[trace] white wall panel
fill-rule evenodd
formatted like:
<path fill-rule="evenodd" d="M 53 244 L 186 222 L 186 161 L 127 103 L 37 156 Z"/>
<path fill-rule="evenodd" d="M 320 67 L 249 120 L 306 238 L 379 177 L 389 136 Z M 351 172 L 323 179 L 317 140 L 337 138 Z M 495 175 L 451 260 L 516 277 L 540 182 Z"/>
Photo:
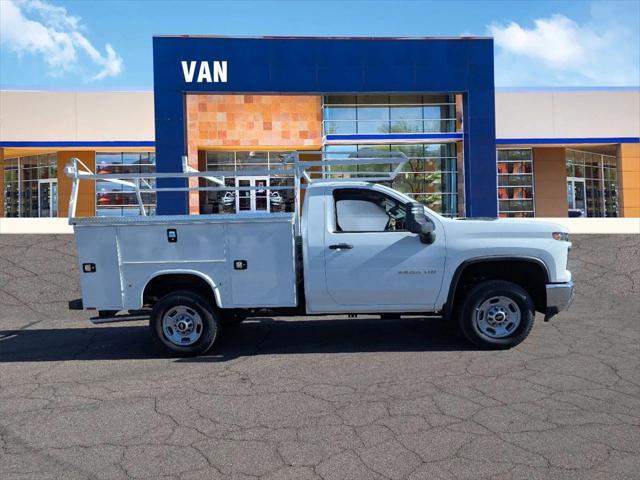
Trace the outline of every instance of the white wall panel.
<path fill-rule="evenodd" d="M 149 92 L 77 92 L 77 105 L 78 139 L 111 141 L 116 140 L 143 140 L 150 141 L 154 140 L 154 121 L 153 94 Z"/>
<path fill-rule="evenodd" d="M 1 91 L 0 96 L 0 141 L 52 141 L 75 140 L 77 124 L 76 115 L 75 92 L 35 92 Z"/>
<path fill-rule="evenodd" d="M 0 141 L 151 141 L 155 140 L 154 125 L 153 92 L 57 92 L 35 91 L 1 91 L 0 96 Z"/>
<path fill-rule="evenodd" d="M 498 91 L 496 95 L 496 135 L 498 139 L 523 138 L 585 138 L 640 137 L 640 89 L 613 90 L 600 90 Z"/>
<path fill-rule="evenodd" d="M 0 141 L 154 141 L 154 128 L 153 92 L 57 92 L 35 91 L 0 91 Z M 496 122 L 497 138 L 519 138 L 640 137 L 640 89 L 587 90 L 497 91 L 496 96 Z"/>

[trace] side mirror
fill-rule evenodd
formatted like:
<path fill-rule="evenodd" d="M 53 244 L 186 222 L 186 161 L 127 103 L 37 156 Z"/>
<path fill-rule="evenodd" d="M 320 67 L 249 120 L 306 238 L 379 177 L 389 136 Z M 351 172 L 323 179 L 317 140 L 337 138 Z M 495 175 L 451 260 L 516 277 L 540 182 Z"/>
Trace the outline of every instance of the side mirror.
<path fill-rule="evenodd" d="M 419 235 L 421 242 L 427 244 L 431 244 L 435 241 L 436 235 L 434 230 L 434 226 L 429 220 L 428 223 L 422 226 L 422 230 Z"/>
<path fill-rule="evenodd" d="M 427 244 L 432 244 L 435 240 L 435 236 L 434 225 L 426 216 L 423 205 L 417 202 L 414 202 L 408 205 L 406 216 L 406 225 L 408 230 L 412 233 L 418 234 L 421 242 Z"/>

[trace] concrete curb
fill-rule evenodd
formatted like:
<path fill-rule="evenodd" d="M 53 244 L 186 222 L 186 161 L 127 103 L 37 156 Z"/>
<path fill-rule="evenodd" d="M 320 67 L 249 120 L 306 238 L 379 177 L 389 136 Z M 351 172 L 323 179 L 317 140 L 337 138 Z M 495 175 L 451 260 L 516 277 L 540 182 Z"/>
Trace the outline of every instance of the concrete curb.
<path fill-rule="evenodd" d="M 534 218 L 532 219 L 521 219 L 524 221 L 529 220 L 556 223 L 568 229 L 571 234 L 640 234 L 640 218 Z M 73 227 L 68 224 L 67 218 L 0 218 L 0 234 L 73 234 Z"/>
<path fill-rule="evenodd" d="M 0 218 L 0 234 L 73 234 L 73 227 L 68 224 L 68 219 L 66 218 Z"/>

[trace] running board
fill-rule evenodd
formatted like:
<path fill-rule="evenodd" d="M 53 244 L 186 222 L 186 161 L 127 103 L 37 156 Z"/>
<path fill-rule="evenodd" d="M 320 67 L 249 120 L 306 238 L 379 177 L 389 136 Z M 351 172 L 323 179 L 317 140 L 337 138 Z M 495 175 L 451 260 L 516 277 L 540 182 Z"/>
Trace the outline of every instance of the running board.
<path fill-rule="evenodd" d="M 134 321 L 149 320 L 150 315 L 146 314 L 135 314 L 131 315 L 116 315 L 109 317 L 91 317 L 90 322 L 96 325 L 111 323 L 118 323 L 123 322 Z"/>

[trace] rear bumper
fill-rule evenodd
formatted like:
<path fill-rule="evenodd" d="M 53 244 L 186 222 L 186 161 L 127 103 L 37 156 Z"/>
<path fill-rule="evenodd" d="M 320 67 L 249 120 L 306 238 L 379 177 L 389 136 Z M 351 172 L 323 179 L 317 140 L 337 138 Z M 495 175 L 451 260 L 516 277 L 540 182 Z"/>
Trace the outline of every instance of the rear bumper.
<path fill-rule="evenodd" d="M 572 281 L 565 283 L 546 284 L 546 294 L 547 302 L 545 314 L 545 321 L 547 321 L 554 317 L 559 313 L 569 308 L 574 298 L 575 291 L 574 290 L 574 285 Z"/>

